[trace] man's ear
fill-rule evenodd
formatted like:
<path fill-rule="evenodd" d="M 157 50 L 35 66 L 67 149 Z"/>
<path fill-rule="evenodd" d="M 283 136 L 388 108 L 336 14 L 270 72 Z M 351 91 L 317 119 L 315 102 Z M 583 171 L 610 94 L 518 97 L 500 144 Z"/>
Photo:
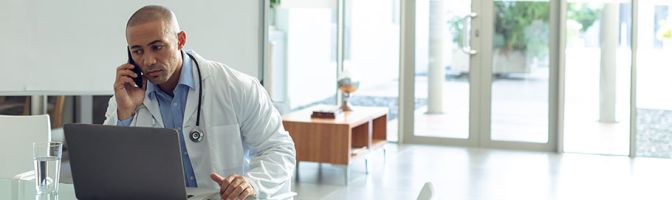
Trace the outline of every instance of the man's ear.
<path fill-rule="evenodd" d="M 180 31 L 177 36 L 178 36 L 178 49 L 183 49 L 184 45 L 185 47 L 186 41 L 186 33 L 184 31 Z"/>

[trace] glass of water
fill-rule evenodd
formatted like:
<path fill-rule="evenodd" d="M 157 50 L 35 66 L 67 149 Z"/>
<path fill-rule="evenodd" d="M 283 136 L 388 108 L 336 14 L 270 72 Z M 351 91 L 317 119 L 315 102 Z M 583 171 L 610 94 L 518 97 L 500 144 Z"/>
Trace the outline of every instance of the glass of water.
<path fill-rule="evenodd" d="M 62 143 L 58 142 L 38 142 L 33 144 L 33 155 L 35 174 L 36 188 L 37 194 L 57 194 L 58 190 L 60 173 L 60 168 L 62 152 Z"/>

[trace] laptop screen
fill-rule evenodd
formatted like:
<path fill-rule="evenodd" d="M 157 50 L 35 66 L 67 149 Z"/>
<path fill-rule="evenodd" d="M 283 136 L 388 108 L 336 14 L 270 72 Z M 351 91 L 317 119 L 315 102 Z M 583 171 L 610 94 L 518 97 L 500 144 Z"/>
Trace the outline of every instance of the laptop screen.
<path fill-rule="evenodd" d="M 111 126 L 84 124 L 67 124 L 63 127 L 69 154 L 74 188 L 78 199 L 186 199 L 185 185 L 177 131 L 173 129 Z"/>

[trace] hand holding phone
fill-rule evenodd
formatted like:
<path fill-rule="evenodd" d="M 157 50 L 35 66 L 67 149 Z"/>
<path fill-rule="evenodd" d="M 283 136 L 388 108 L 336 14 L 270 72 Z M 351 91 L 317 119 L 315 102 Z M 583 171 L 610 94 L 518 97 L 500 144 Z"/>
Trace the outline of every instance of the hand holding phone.
<path fill-rule="evenodd" d="M 134 113 L 144 100 L 146 89 L 145 91 L 146 80 L 143 80 L 141 67 L 133 60 L 130 50 L 127 46 L 128 64 L 123 64 L 117 67 L 116 76 L 114 87 L 114 95 L 117 105 L 117 118 L 120 120 L 124 120 L 132 117 Z M 133 65 L 132 73 L 138 74 L 134 78 L 129 72 L 129 64 Z M 129 82 L 129 77 L 132 83 Z M 136 86 L 131 86 L 133 83 Z"/>
<path fill-rule="evenodd" d="M 128 63 L 133 65 L 134 67 L 132 70 L 137 74 L 137 78 L 133 78 L 135 83 L 138 87 L 142 87 L 143 82 L 142 75 L 142 71 L 139 66 L 134 61 L 131 55 L 131 53 L 129 49 L 127 47 L 128 59 Z"/>

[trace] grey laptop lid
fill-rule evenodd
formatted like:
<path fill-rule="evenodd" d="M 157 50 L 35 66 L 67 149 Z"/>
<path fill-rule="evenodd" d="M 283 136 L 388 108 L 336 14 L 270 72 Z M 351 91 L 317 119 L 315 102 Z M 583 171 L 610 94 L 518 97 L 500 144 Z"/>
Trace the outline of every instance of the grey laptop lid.
<path fill-rule="evenodd" d="M 186 199 L 185 185 L 177 131 L 173 129 L 111 126 L 84 124 L 65 124 L 64 132 L 69 154 L 75 192 L 78 199 Z"/>

